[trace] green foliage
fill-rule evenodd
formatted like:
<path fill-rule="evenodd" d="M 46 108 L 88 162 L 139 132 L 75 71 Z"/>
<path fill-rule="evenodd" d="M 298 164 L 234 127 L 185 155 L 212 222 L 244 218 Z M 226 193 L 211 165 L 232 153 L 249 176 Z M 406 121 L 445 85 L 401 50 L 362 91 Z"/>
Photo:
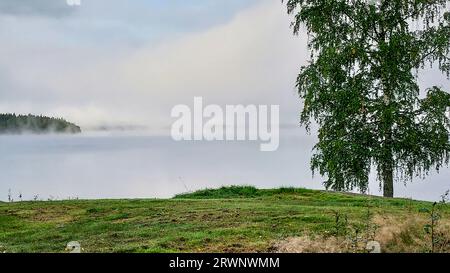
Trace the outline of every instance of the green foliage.
<path fill-rule="evenodd" d="M 218 189 L 207 189 L 196 191 L 192 193 L 177 194 L 174 198 L 181 199 L 216 199 L 239 198 L 249 198 L 265 196 L 269 196 L 284 194 L 292 194 L 306 192 L 313 192 L 310 190 L 305 189 L 289 188 L 282 188 L 266 190 L 261 190 L 256 188 L 252 186 L 230 186 L 226 187 L 222 187 Z"/>
<path fill-rule="evenodd" d="M 375 239 L 378 227 L 372 220 L 374 213 L 373 211 L 375 208 L 372 203 L 373 200 L 367 199 L 365 204 L 367 210 L 363 218 L 362 222 L 351 223 L 351 222 L 347 214 L 340 212 L 342 211 L 332 210 L 334 217 L 334 226 L 331 230 L 330 235 L 334 236 L 337 240 L 342 239 L 341 245 L 348 245 L 348 251 L 356 253 L 359 252 L 367 252 L 367 243 L 371 241 L 375 241 Z"/>
<path fill-rule="evenodd" d="M 448 201 L 450 191 L 448 191 L 442 195 L 442 199 L 440 202 L 436 202 L 432 204 L 431 208 L 423 207 L 419 211 L 428 215 L 428 223 L 424 225 L 423 229 L 430 239 L 430 252 L 433 253 L 442 249 L 445 249 L 450 243 L 446 237 L 444 233 L 438 231 L 439 226 L 442 215 L 441 211 L 443 207 L 445 207 Z"/>
<path fill-rule="evenodd" d="M 219 199 L 228 198 L 251 197 L 255 197 L 261 194 L 256 188 L 252 186 L 231 186 L 229 187 L 222 187 L 219 189 L 208 189 L 197 191 L 192 193 L 180 194 L 175 196 L 175 198 L 203 199 Z"/>
<path fill-rule="evenodd" d="M 334 218 L 335 219 L 334 223 L 334 227 L 332 231 L 332 235 L 337 236 L 345 236 L 348 234 L 349 230 L 348 216 L 338 211 L 333 210 Z"/>
<path fill-rule="evenodd" d="M 289 14 L 295 14 L 293 25 L 294 33 L 298 33 L 301 27 L 305 26 L 309 34 L 308 46 L 311 53 L 309 64 L 302 67 L 297 79 L 298 92 L 304 103 L 300 121 L 309 129 L 312 119 L 320 125 L 319 138 L 311 163 L 313 171 L 318 171 L 329 179 L 324 183 L 327 188 L 335 190 L 350 190 L 357 188 L 363 192 L 367 190 L 370 170 L 374 165 L 378 173 L 378 179 L 384 183 L 385 196 L 393 196 L 393 178 L 406 181 L 417 175 L 425 176 L 433 167 L 437 170 L 448 164 L 450 153 L 449 135 L 450 131 L 450 119 L 448 113 L 450 105 L 450 94 L 437 86 L 429 87 L 425 97 L 421 98 L 417 75 L 427 65 L 437 65 L 441 72 L 450 77 L 450 13 L 444 9 L 449 0 L 416 0 L 412 1 L 396 0 L 367 1 L 359 0 L 286 0 Z"/>
<path fill-rule="evenodd" d="M 0 114 L 0 133 L 18 134 L 23 133 L 46 133 L 50 132 L 55 133 L 80 133 L 81 131 L 80 127 L 63 119 L 57 118 L 53 118 L 42 116 L 27 115 L 5 114 Z"/>

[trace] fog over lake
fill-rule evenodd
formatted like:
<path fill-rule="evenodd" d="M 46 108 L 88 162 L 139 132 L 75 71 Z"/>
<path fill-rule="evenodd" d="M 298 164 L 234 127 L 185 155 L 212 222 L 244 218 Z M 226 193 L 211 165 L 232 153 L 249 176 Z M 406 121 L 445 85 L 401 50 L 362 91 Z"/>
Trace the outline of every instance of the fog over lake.
<path fill-rule="evenodd" d="M 170 137 L 160 136 L 148 136 L 144 133 L 87 133 L 72 136 L 64 135 L 40 135 L 0 136 L 0 200 L 7 200 L 8 188 L 12 190 L 13 198 L 17 199 L 20 192 L 27 201 L 38 194 L 40 199 L 93 198 L 168 198 L 175 194 L 210 187 L 218 187 L 224 185 L 253 185 L 260 188 L 288 186 L 322 189 L 323 178 L 317 176 L 313 178 L 309 166 L 311 151 L 315 139 L 305 134 L 303 129 L 282 129 L 279 149 L 275 152 L 259 152 L 259 142 L 186 142 L 175 142 Z M 402 183 L 396 183 L 396 196 L 428 200 L 438 200 L 440 195 L 450 188 L 448 169 L 443 169 L 440 174 L 432 174 L 424 180 L 418 179 L 404 187 Z M 370 190 L 372 194 L 380 194 L 376 182 L 372 180 Z"/>

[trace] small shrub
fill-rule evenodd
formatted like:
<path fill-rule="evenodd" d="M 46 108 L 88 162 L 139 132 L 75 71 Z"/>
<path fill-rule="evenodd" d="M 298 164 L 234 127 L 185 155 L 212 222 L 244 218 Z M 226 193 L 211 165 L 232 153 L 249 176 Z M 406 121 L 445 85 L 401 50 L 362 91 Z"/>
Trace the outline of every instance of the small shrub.
<path fill-rule="evenodd" d="M 446 193 L 441 196 L 441 202 L 434 202 L 430 208 L 421 208 L 420 212 L 426 213 L 428 217 L 428 223 L 423 226 L 424 231 L 429 237 L 429 251 L 432 253 L 439 252 L 447 248 L 449 244 L 449 240 L 444 232 L 439 231 L 440 227 L 440 221 L 442 217 L 441 208 L 447 204 L 450 192 L 450 189 Z"/>
<path fill-rule="evenodd" d="M 175 196 L 176 199 L 218 199 L 235 198 L 256 197 L 262 194 L 259 190 L 252 186 L 231 186 L 229 187 L 222 187 L 218 189 L 207 189 L 198 191 L 191 193 L 180 194 Z"/>

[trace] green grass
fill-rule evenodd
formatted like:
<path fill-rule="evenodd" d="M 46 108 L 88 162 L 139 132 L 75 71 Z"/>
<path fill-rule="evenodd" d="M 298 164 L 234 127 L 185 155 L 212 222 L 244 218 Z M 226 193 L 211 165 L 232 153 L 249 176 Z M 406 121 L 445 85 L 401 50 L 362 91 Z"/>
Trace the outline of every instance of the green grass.
<path fill-rule="evenodd" d="M 313 191 L 311 190 L 295 188 L 281 188 L 277 189 L 261 190 L 256 188 L 252 186 L 231 186 L 227 187 L 223 187 L 218 189 L 209 189 L 201 190 L 191 193 L 186 193 L 177 195 L 173 198 L 178 199 L 221 199 L 244 198 L 250 198 L 266 196 L 270 196 L 288 194 L 303 194 L 312 193 Z"/>
<path fill-rule="evenodd" d="M 174 199 L 154 200 L 82 200 L 37 202 L 0 203 L 0 250 L 8 252 L 63 252 L 68 241 L 79 241 L 86 252 L 265 252 L 272 251 L 276 243 L 286 238 L 307 235 L 324 235 L 333 230 L 335 225 L 334 211 L 346 214 L 351 224 L 362 225 L 367 221 L 367 207 L 370 203 L 372 213 L 393 216 L 416 215 L 421 207 L 430 206 L 430 203 L 403 199 L 387 199 L 358 195 L 289 188 L 262 190 L 251 187 L 229 187 L 216 190 L 205 190 L 188 194 L 177 195 Z M 446 207 L 443 212 L 445 217 L 450 216 L 450 210 Z M 404 241 L 413 240 L 403 233 Z"/>

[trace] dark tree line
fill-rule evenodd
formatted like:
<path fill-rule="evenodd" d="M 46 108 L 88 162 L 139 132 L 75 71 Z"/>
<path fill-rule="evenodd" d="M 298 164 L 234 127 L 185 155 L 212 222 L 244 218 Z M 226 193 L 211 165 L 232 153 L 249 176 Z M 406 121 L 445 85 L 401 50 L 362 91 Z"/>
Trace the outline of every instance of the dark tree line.
<path fill-rule="evenodd" d="M 72 134 L 81 132 L 80 127 L 61 118 L 54 118 L 43 116 L 27 115 L 5 114 L 0 114 L 0 133 L 20 134 L 21 133 L 72 133 Z"/>

